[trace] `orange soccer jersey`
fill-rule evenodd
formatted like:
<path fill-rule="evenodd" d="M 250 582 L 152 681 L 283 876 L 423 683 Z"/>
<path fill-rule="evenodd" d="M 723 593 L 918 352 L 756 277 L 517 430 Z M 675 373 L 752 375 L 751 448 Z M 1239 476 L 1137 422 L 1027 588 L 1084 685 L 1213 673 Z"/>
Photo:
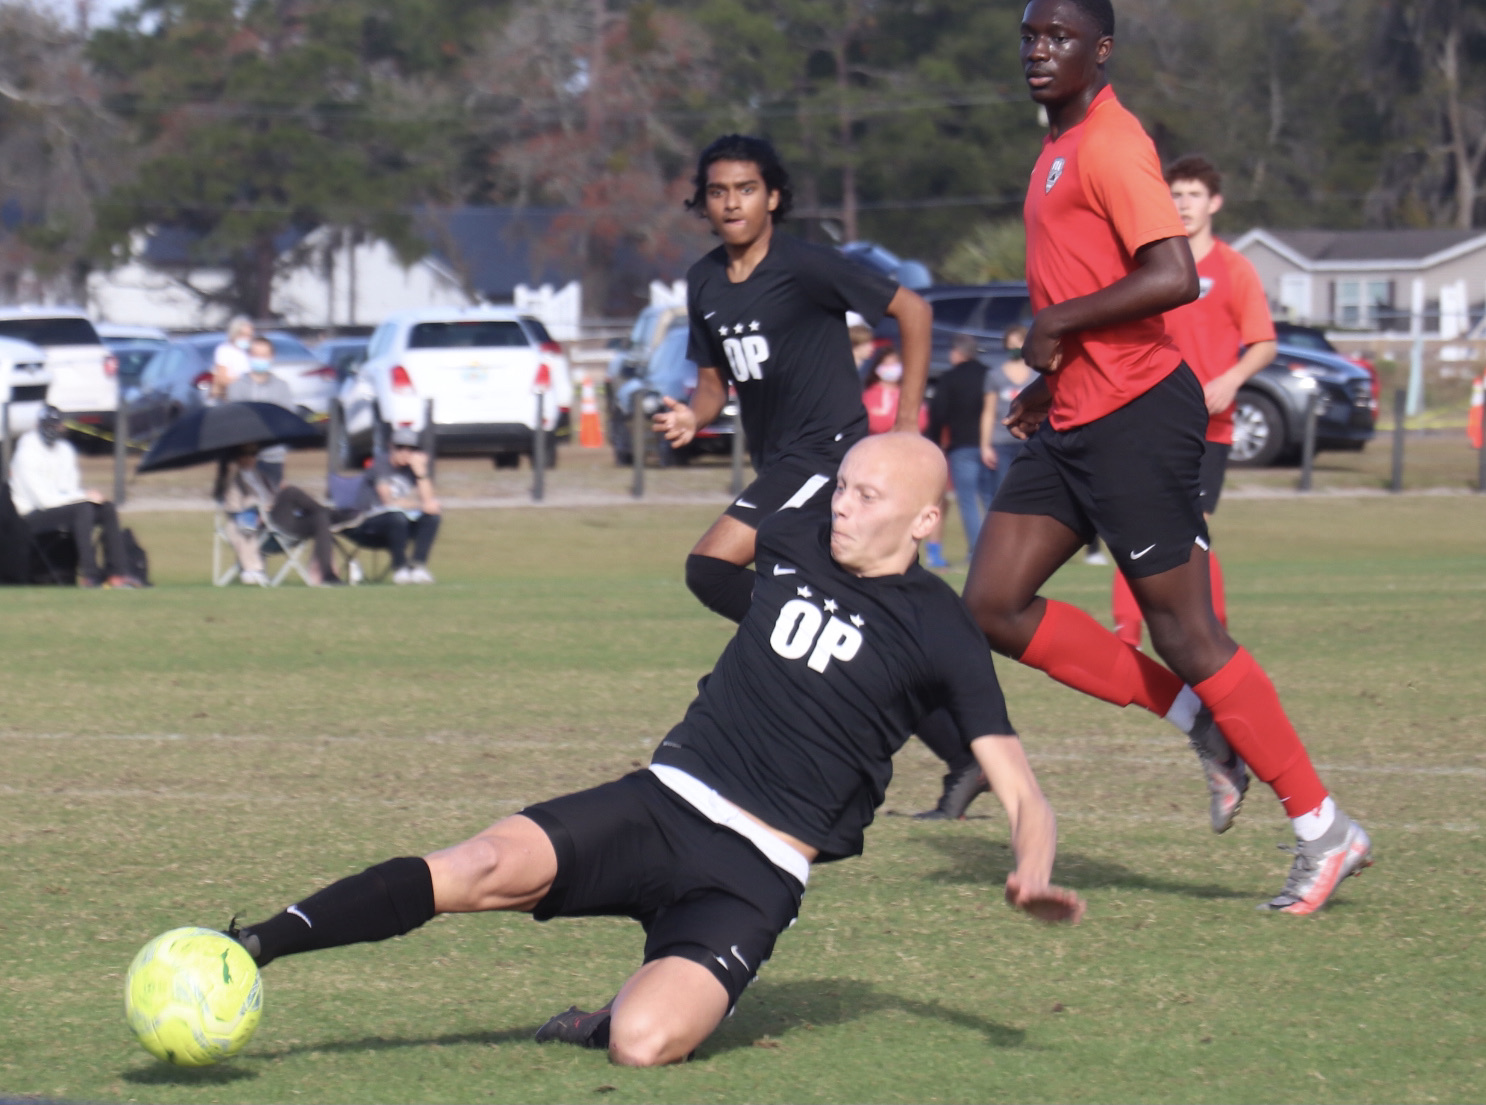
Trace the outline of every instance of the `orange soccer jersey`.
<path fill-rule="evenodd" d="M 1225 243 L 1217 242 L 1197 266 L 1201 287 L 1198 299 L 1166 313 L 1166 327 L 1184 359 L 1204 384 L 1230 369 L 1239 358 L 1241 347 L 1275 338 L 1275 330 L 1261 282 L 1251 263 Z M 1206 438 L 1212 442 L 1231 445 L 1233 438 L 1233 403 L 1224 411 L 1209 417 Z"/>
<path fill-rule="evenodd" d="M 1031 176 L 1024 209 L 1027 240 L 1027 275 L 1033 310 L 1096 292 L 1135 270 L 1134 254 L 1143 246 L 1167 238 L 1186 237 L 1152 143 L 1136 118 L 1120 104 L 1107 85 L 1095 98 L 1084 120 L 1055 139 L 1048 137 Z M 1161 315 L 1080 332 L 1064 338 L 1062 368 L 1047 377 L 1053 401 L 1049 419 L 1055 431 L 1085 424 L 1124 406 L 1163 379 L 1181 363 L 1181 355 L 1168 336 Z"/>

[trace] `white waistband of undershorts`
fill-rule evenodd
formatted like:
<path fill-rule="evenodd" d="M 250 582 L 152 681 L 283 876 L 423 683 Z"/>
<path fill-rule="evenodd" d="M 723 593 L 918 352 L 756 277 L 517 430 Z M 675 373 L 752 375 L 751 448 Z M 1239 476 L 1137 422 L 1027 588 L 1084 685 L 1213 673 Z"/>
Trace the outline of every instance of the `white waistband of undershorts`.
<path fill-rule="evenodd" d="M 803 886 L 809 885 L 810 864 L 803 854 L 748 817 L 733 803 L 723 797 L 713 788 L 681 769 L 668 765 L 651 763 L 648 768 L 664 785 L 709 820 L 734 831 L 748 839 L 774 864 L 792 876 Z"/>

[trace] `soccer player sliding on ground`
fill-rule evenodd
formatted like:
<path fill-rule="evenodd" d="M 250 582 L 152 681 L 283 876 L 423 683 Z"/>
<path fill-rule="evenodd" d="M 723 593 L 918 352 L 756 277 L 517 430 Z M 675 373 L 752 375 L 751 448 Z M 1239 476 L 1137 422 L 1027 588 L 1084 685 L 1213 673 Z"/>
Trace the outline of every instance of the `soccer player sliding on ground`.
<path fill-rule="evenodd" d="M 1007 811 L 1016 865 L 1004 885 L 1007 903 L 1046 921 L 1078 921 L 1083 901 L 1049 882 L 1056 846 L 1055 820 L 1014 734 L 984 639 L 953 589 L 917 564 L 918 546 L 937 523 L 948 472 L 940 450 L 915 433 L 872 437 L 849 451 L 834 482 L 833 518 L 791 509 L 763 518 L 758 529 L 758 584 L 742 623 L 682 720 L 660 743 L 649 767 L 597 788 L 533 805 L 454 847 L 422 857 L 395 858 L 333 884 L 260 924 L 230 930 L 261 966 L 286 955 L 406 934 L 439 914 L 513 909 L 543 920 L 558 916 L 618 915 L 640 920 L 645 931 L 644 962 L 609 1005 L 591 1014 L 573 1008 L 545 1025 L 537 1037 L 606 1048 L 615 1063 L 645 1066 L 680 1061 L 707 1038 L 736 1003 L 798 911 L 812 864 L 856 855 L 892 774 L 892 759 L 924 709 L 946 708 L 962 732 L 977 734 L 970 746 Z"/>
<path fill-rule="evenodd" d="M 1342 880 L 1371 863 L 1369 836 L 1329 797 L 1263 669 L 1227 633 L 1214 614 L 1209 578 L 1208 539 L 1198 491 L 1207 415 L 1202 386 L 1167 336 L 1160 315 L 1197 297 L 1199 286 L 1191 251 L 1148 136 L 1109 88 L 1104 67 L 1113 45 L 1114 17 L 1109 0 L 1032 0 L 1021 23 L 1021 57 L 1032 98 L 1047 110 L 1050 132 L 1032 174 L 1025 206 L 1028 284 L 1036 313 L 1023 356 L 1042 376 L 1017 397 L 1006 423 L 1029 441 L 1004 480 L 976 549 L 964 596 L 993 648 L 1091 695 L 1122 706 L 1135 702 L 1190 733 L 1209 778 L 1214 830 L 1227 829 L 1249 784 L 1245 764 L 1274 789 L 1296 829 L 1295 861 L 1282 891 L 1263 908 L 1306 914 L 1323 906 Z M 1166 669 L 1110 633 L 1082 610 L 1037 595 L 1048 578 L 1096 533 L 1105 541 L 1134 592 Z"/>

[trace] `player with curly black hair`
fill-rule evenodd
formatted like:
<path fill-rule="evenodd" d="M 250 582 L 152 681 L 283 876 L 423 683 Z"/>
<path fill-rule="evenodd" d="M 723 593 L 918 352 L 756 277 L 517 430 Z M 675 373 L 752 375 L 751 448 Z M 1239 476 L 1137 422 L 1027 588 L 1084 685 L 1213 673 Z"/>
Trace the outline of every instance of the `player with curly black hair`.
<path fill-rule="evenodd" d="M 688 271 L 689 358 L 698 365 L 697 386 L 688 404 L 668 398 L 653 427 L 680 448 L 721 413 L 730 385 L 735 388 L 756 477 L 698 541 L 686 562 L 686 583 L 706 607 L 737 622 L 746 614 L 753 593 L 756 534 L 760 521 L 779 509 L 801 508 L 826 514 L 840 459 L 868 430 L 846 319 L 852 310 L 873 324 L 888 314 L 900 323 L 904 372 L 897 429 L 915 431 L 927 377 L 932 312 L 922 297 L 840 253 L 775 231 L 793 203 L 789 176 L 771 142 L 758 137 L 730 133 L 714 140 L 699 156 L 689 208 L 708 220 L 721 243 Z"/>

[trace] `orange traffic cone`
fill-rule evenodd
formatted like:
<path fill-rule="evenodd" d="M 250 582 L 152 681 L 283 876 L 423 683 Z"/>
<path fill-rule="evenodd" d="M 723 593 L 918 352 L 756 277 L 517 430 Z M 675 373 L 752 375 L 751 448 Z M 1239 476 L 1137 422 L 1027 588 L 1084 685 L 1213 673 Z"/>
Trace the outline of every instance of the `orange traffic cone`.
<path fill-rule="evenodd" d="M 603 446 L 604 442 L 602 426 L 595 390 L 591 377 L 585 376 L 581 387 L 581 406 L 579 444 L 583 447 L 597 448 Z"/>
<path fill-rule="evenodd" d="M 1470 442 L 1473 447 L 1479 449 L 1483 447 L 1483 416 L 1483 408 L 1486 408 L 1486 372 L 1473 383 L 1471 394 L 1467 428 Z"/>

